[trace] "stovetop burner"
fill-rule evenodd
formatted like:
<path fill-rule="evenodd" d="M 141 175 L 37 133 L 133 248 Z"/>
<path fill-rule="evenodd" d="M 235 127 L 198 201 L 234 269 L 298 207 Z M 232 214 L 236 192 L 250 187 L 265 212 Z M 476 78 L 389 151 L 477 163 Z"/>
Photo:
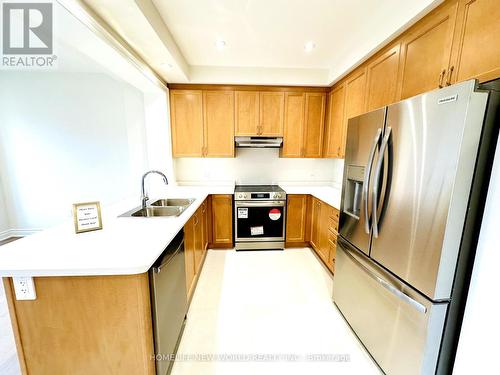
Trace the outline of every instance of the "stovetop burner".
<path fill-rule="evenodd" d="M 279 192 L 284 193 L 284 190 L 277 185 L 236 185 L 235 190 L 235 192 Z"/>

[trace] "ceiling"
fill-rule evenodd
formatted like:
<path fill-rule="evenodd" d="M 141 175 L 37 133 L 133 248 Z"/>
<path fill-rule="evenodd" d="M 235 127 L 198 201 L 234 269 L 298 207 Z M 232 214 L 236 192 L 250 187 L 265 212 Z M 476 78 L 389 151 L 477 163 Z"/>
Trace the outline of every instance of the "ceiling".
<path fill-rule="evenodd" d="M 126 40 L 168 83 L 217 83 L 326 86 L 336 81 L 352 67 L 365 59 L 392 37 L 408 27 L 431 9 L 443 2 L 440 0 L 212 0 L 84 0 L 88 5 Z M 311 51 L 304 51 L 306 42 L 313 42 L 315 46 Z M 224 49 L 216 46 L 217 41 L 225 41 Z"/>

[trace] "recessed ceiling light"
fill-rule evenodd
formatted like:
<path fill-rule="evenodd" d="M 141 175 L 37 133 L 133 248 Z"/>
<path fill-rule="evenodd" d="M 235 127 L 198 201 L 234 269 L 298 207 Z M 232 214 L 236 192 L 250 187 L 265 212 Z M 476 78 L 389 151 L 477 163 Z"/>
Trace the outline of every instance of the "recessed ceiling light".
<path fill-rule="evenodd" d="M 315 47 L 315 43 L 311 41 L 307 42 L 304 46 L 304 50 L 307 52 L 311 52 Z"/>
<path fill-rule="evenodd" d="M 173 67 L 173 65 L 172 64 L 167 62 L 164 62 L 160 64 L 162 68 L 168 69 L 172 69 Z"/>
<path fill-rule="evenodd" d="M 220 39 L 215 42 L 215 47 L 216 45 L 217 49 L 222 50 L 227 47 L 226 41 L 225 41 L 221 39 Z"/>

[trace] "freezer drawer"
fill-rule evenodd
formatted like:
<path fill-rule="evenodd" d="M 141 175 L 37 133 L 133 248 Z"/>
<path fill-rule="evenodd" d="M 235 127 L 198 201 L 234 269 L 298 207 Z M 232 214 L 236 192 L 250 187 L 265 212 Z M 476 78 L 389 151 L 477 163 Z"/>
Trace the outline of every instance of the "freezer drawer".
<path fill-rule="evenodd" d="M 434 374 L 436 366 L 448 306 L 448 302 L 434 303 L 394 278 L 368 258 L 339 237 L 336 258 L 336 272 L 334 280 L 333 297 L 335 303 L 348 323 L 383 371 L 388 375 Z"/>

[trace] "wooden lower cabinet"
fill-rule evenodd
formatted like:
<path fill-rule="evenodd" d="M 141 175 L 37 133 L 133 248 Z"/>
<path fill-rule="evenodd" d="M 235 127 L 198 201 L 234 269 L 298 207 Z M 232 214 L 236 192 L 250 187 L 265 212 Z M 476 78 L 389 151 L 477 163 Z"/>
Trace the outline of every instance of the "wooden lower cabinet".
<path fill-rule="evenodd" d="M 310 244 L 319 257 L 325 264 L 331 272 L 334 272 L 334 268 L 338 231 L 339 215 L 339 211 L 335 208 L 314 197 L 305 195 L 288 195 L 286 247 L 297 246 L 301 238 L 304 238 L 304 242 Z M 301 218 L 303 206 L 307 207 L 304 220 Z M 294 243 L 292 239 L 298 239 Z"/>
<path fill-rule="evenodd" d="M 306 229 L 307 207 L 308 195 L 288 195 L 287 198 L 286 225 L 286 247 L 297 246 L 302 246 L 306 244 Z"/>
<path fill-rule="evenodd" d="M 195 274 L 199 273 L 201 267 L 201 263 L 204 255 L 203 240 L 203 218 L 201 206 L 194 215 L 194 224 L 193 222 L 194 230 L 194 240 L 195 248 L 194 246 L 195 270 Z"/>
<path fill-rule="evenodd" d="M 309 239 L 311 245 L 315 250 L 319 248 L 320 240 L 320 233 L 321 211 L 321 201 L 311 196 L 308 213 L 309 212 L 311 216 L 310 221 L 310 234 Z"/>
<path fill-rule="evenodd" d="M 195 287 L 197 278 L 201 270 L 208 246 L 208 229 L 209 225 L 208 218 L 208 200 L 207 198 L 184 226 L 185 254 L 186 282 L 188 299 L 191 297 Z"/>
<path fill-rule="evenodd" d="M 209 231 L 211 228 L 210 221 L 211 217 L 210 212 L 210 206 L 209 202 L 211 197 L 207 197 L 207 198 L 203 203 L 201 207 L 202 221 L 202 246 L 204 254 L 207 251 L 209 242 Z"/>
<path fill-rule="evenodd" d="M 154 350 L 148 273 L 134 275 L 110 276 L 60 277 L 36 277 L 34 280 L 38 299 L 31 301 L 17 301 L 15 297 L 11 278 L 3 278 L 22 373 L 32 375 L 70 374 L 75 375 L 120 375 L 124 374 L 155 375 Z"/>
<path fill-rule="evenodd" d="M 188 298 L 191 296 L 194 288 L 196 271 L 195 249 L 196 247 L 195 230 L 194 221 L 195 223 L 194 214 L 184 226 L 185 269 L 186 275 L 186 287 Z"/>
<path fill-rule="evenodd" d="M 212 248 L 233 248 L 233 195 L 211 195 L 212 236 L 210 246 Z"/>

